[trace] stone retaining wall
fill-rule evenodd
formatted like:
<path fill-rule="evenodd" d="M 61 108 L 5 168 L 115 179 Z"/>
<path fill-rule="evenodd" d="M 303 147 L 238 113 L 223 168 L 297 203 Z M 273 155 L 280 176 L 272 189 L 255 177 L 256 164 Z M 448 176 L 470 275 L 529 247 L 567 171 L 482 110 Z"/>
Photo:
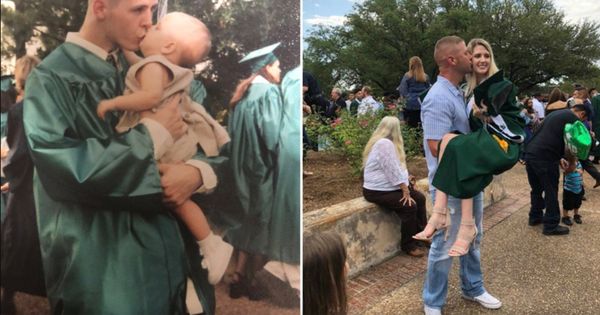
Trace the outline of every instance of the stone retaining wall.
<path fill-rule="evenodd" d="M 345 202 L 317 210 L 305 213 L 303 217 L 304 231 L 308 232 L 333 230 L 340 234 L 346 240 L 350 272 L 350 277 L 395 255 L 400 251 L 400 219 L 391 212 L 367 201 L 360 197 Z M 510 183 L 503 183 L 501 175 L 494 178 L 493 182 L 485 189 L 484 208 L 505 198 L 505 185 Z M 426 178 L 417 182 L 417 187 L 422 192 L 428 192 L 428 181 Z M 431 209 L 431 202 L 428 193 L 426 193 L 428 213 Z"/>

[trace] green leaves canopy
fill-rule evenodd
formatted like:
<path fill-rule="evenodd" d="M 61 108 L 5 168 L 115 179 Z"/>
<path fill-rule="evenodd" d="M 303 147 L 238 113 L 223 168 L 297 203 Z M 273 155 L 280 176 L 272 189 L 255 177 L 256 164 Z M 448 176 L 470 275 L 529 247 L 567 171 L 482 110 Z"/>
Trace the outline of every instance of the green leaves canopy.
<path fill-rule="evenodd" d="M 226 107 L 235 87 L 240 79 L 248 76 L 248 69 L 238 64 L 243 55 L 252 50 L 277 42 L 283 43 L 275 52 L 281 61 L 282 75 L 300 63 L 300 4 L 298 0 L 258 0 L 254 1 L 234 0 L 219 1 L 220 5 L 215 5 L 216 1 L 196 0 L 170 0 L 168 11 L 181 11 L 200 18 L 212 32 L 212 49 L 209 56 L 211 61 L 208 69 L 200 74 L 202 81 L 208 90 L 208 99 L 205 105 L 214 113 Z M 25 43 L 29 41 L 35 30 L 41 32 L 41 37 L 44 47 L 38 54 L 42 59 L 65 40 L 67 32 L 77 31 L 83 22 L 87 5 L 85 1 L 51 0 L 15 0 L 16 11 L 2 9 L 3 36 L 2 45 L 2 55 L 19 57 L 25 54 Z M 5 37 L 14 37 L 14 45 L 9 44 Z"/>
<path fill-rule="evenodd" d="M 443 36 L 457 35 L 468 41 L 475 37 L 485 38 L 492 45 L 498 66 L 506 71 L 508 78 L 516 84 L 521 92 L 526 92 L 541 84 L 561 79 L 574 80 L 584 80 L 600 76 L 600 69 L 596 63 L 600 58 L 600 24 L 588 21 L 576 25 L 567 23 L 562 12 L 558 11 L 549 0 L 368 0 L 354 6 L 354 11 L 346 16 L 347 20 L 343 27 L 317 28 L 305 40 L 308 45 L 304 53 L 304 67 L 316 77 L 325 91 L 336 85 L 368 84 L 380 91 L 393 91 L 408 68 L 408 61 L 411 56 L 420 56 L 430 77 L 434 78 L 437 70 L 433 58 L 434 43 Z"/>

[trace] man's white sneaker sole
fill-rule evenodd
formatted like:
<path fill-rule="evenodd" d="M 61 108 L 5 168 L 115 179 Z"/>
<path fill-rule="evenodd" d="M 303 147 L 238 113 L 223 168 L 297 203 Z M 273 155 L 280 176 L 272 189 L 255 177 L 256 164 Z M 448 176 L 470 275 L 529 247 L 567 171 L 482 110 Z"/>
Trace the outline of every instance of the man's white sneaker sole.
<path fill-rule="evenodd" d="M 476 302 L 483 306 L 484 308 L 491 309 L 499 309 L 502 305 L 503 304 L 499 301 L 496 303 L 492 303 L 486 302 L 481 299 L 478 299 L 474 297 L 470 297 L 465 295 L 461 295 L 464 299 Z"/>

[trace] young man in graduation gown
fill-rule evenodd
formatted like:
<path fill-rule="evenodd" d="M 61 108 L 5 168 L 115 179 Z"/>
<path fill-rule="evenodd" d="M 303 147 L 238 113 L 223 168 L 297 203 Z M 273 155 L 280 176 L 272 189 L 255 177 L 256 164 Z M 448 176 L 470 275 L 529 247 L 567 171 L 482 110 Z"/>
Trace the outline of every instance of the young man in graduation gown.
<path fill-rule="evenodd" d="M 181 119 L 176 98 L 154 113 L 146 113 L 142 123 L 122 134 L 116 133 L 114 127 L 118 120 L 117 113 L 110 113 L 105 122 L 96 116 L 96 107 L 100 100 L 122 95 L 127 65 L 119 49 L 136 50 L 150 25 L 156 0 L 89 0 L 85 19 L 79 33 L 69 33 L 65 42 L 49 55 L 29 77 L 24 107 L 25 128 L 35 167 L 34 191 L 47 292 L 53 314 L 173 314 L 198 313 L 213 314 L 215 307 L 214 290 L 207 280 L 206 270 L 201 268 L 201 258 L 193 238 L 171 213 L 169 205 L 179 204 L 193 193 L 213 190 L 228 159 L 222 157 L 206 158 L 201 151 L 188 164 L 164 165 L 158 166 L 153 155 L 167 148 L 184 133 L 185 125 Z M 194 101 L 201 102 L 205 94 L 204 88 L 196 82 L 190 93 Z M 186 292 L 188 300 L 195 300 L 200 307 L 194 311 L 186 306 Z"/>

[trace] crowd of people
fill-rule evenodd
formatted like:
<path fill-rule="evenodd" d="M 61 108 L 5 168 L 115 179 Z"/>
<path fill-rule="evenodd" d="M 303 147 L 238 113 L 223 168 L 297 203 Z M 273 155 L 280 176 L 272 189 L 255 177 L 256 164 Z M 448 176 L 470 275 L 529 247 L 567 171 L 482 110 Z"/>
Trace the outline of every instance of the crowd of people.
<path fill-rule="evenodd" d="M 429 172 L 429 193 L 433 202 L 432 214 L 427 222 L 425 196 L 416 189 L 407 169 L 400 124 L 397 117 L 387 116 L 382 119 L 363 151 L 363 198 L 399 215 L 402 222 L 400 248 L 410 256 L 420 257 L 428 253 L 427 269 L 422 294 L 425 314 L 441 314 L 446 301 L 449 274 L 454 256 L 460 256 L 462 296 L 489 309 L 501 308 L 502 302 L 485 289 L 481 261 L 480 246 L 483 240 L 483 190 L 492 180 L 493 176 L 510 169 L 519 161 L 525 166 L 531 191 L 529 226 L 543 224 L 543 235 L 566 235 L 570 230 L 559 223 L 569 226 L 584 223 L 580 209 L 584 195 L 582 171 L 586 169 L 595 181 L 593 188 L 600 186 L 596 168 L 600 147 L 595 135 L 599 132 L 600 96 L 594 88 L 588 89 L 578 83 L 574 85 L 571 97 L 556 87 L 547 95 L 537 92 L 530 97 L 517 98 L 516 86 L 506 79 L 496 65 L 491 45 L 486 40 L 474 38 L 467 45 L 460 37 L 448 36 L 437 41 L 434 51 L 434 58 L 440 73 L 431 88 L 427 78 L 410 72 L 414 69 L 423 69 L 419 57 L 410 58 L 410 70 L 403 78 L 398 90 L 406 93 L 405 124 L 423 128 L 423 144 Z M 346 295 L 339 292 L 347 279 L 346 253 L 339 235 L 315 232 L 304 238 L 304 277 L 305 287 L 304 306 L 318 314 L 343 314 L 347 312 Z M 558 200 L 558 190 L 561 168 L 563 173 L 562 220 Z M 305 284 L 326 278 L 320 287 Z"/>
<path fill-rule="evenodd" d="M 249 73 L 237 86 L 230 100 L 227 129 L 202 107 L 207 92 L 189 68 L 204 59 L 211 47 L 211 33 L 200 20 L 180 12 L 169 13 L 152 26 L 154 0 L 89 0 L 83 25 L 42 61 L 30 55 L 16 61 L 14 95 L 2 93 L 2 169 L 2 313 L 14 313 L 14 293 L 19 291 L 47 297 L 53 314 L 214 314 L 216 302 L 214 286 L 222 280 L 229 264 L 233 265 L 228 294 L 232 298 L 264 299 L 264 292 L 255 277 L 263 269 L 303 296 L 304 310 L 311 314 L 347 314 L 346 284 L 349 267 L 343 238 L 332 232 L 314 232 L 304 236 L 303 283 L 300 274 L 300 130 L 302 89 L 305 113 L 316 112 L 325 125 L 344 112 L 364 118 L 385 108 L 367 84 L 348 93 L 334 86 L 328 100 L 312 75 L 298 67 L 283 75 L 276 54 L 279 42 L 250 52 L 240 61 L 240 72 Z M 580 209 L 585 196 L 582 173 L 586 170 L 600 187 L 600 143 L 595 139 L 600 130 L 600 94 L 577 83 L 571 96 L 555 87 L 548 95 L 538 92 L 518 100 L 516 88 L 496 65 L 492 45 L 479 37 L 467 42 L 456 36 L 446 36 L 436 42 L 433 54 L 439 73 L 432 86 L 419 56 L 412 56 L 396 90 L 403 103 L 403 122 L 396 116 L 383 117 L 362 152 L 363 198 L 397 214 L 401 220 L 400 250 L 413 257 L 429 256 L 422 295 L 424 314 L 441 314 L 446 298 L 453 257 L 460 257 L 462 297 L 494 310 L 503 304 L 484 287 L 480 247 L 483 240 L 483 191 L 493 178 L 520 162 L 525 165 L 530 189 L 529 226 L 543 225 L 543 235 L 568 235 L 570 226 L 585 222 Z M 419 191 L 408 171 L 401 124 L 423 130 L 423 148 L 428 170 L 429 192 Z M 558 198 L 561 169 L 563 173 L 562 215 Z M 431 214 L 427 219 L 426 192 L 433 201 Z M 312 147 L 304 129 L 304 142 Z"/>
<path fill-rule="evenodd" d="M 180 12 L 168 13 L 152 25 L 156 1 L 120 1 L 90 0 L 81 30 L 68 34 L 65 42 L 41 61 L 29 55 L 17 60 L 15 71 L 16 102 L 2 118 L 3 137 L 5 122 L 8 147 L 2 153 L 5 176 L 1 185 L 9 200 L 2 207 L 2 314 L 15 313 L 14 292 L 19 291 L 48 297 L 52 314 L 214 314 L 216 301 L 214 286 L 222 280 L 235 248 L 235 266 L 229 288 L 230 298 L 248 297 L 252 300 L 265 298 L 265 288 L 258 286 L 254 278 L 256 271 L 264 269 L 300 296 L 300 149 L 296 144 L 300 142 L 300 67 L 282 75 L 276 52 L 279 43 L 251 51 L 240 62 L 240 73 L 250 73 L 237 87 L 231 98 L 227 130 L 201 106 L 207 92 L 200 81 L 195 81 L 190 67 L 202 61 L 211 47 L 211 33 L 200 20 Z M 144 59 L 132 53 L 140 49 Z"/>

